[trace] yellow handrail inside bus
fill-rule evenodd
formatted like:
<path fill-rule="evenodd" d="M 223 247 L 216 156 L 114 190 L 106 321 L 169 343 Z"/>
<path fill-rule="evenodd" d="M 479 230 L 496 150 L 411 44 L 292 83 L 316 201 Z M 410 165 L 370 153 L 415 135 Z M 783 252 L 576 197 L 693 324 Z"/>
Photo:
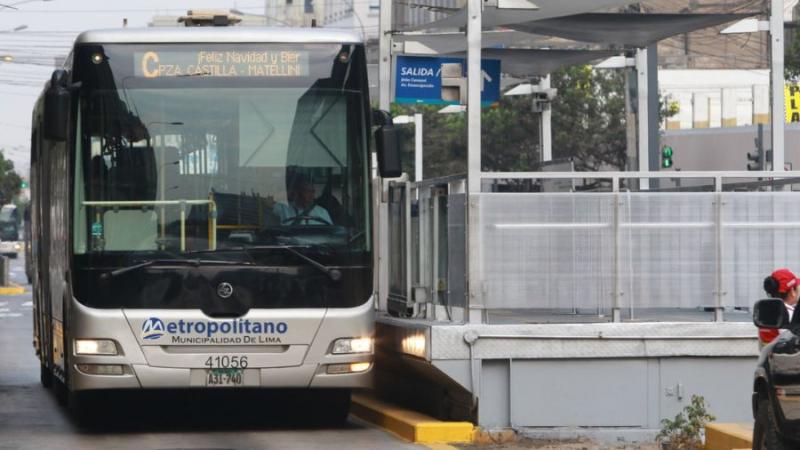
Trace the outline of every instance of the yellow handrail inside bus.
<path fill-rule="evenodd" d="M 217 226 L 217 213 L 216 204 L 213 197 L 213 193 L 209 193 L 209 234 L 209 250 L 216 250 Z"/>
<path fill-rule="evenodd" d="M 181 252 L 186 250 L 185 234 L 186 205 L 208 205 L 210 222 L 209 231 L 209 250 L 216 250 L 216 236 L 217 232 L 216 205 L 211 194 L 208 199 L 196 200 L 163 200 L 141 201 L 136 200 L 116 201 L 84 201 L 82 205 L 96 207 L 130 207 L 153 206 L 180 206 L 180 242 Z"/>

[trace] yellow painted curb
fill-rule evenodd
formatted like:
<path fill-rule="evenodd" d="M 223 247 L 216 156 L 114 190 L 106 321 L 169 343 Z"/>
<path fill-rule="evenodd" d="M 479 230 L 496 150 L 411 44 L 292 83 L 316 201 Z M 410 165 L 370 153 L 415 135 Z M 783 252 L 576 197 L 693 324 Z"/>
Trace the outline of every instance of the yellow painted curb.
<path fill-rule="evenodd" d="M 474 425 L 469 422 L 450 422 L 440 421 L 423 414 L 401 408 L 363 394 L 355 394 L 352 400 L 351 413 L 365 421 L 372 423 L 389 431 L 408 441 L 423 444 L 448 443 L 472 443 L 474 432 Z"/>
<path fill-rule="evenodd" d="M 0 286 L 0 295 L 17 295 L 25 293 L 25 287 L 17 285 L 13 285 L 11 286 Z"/>
<path fill-rule="evenodd" d="M 725 423 L 712 423 L 706 425 L 705 430 L 706 441 L 705 450 L 729 450 L 743 448 L 752 448 L 753 424 Z"/>

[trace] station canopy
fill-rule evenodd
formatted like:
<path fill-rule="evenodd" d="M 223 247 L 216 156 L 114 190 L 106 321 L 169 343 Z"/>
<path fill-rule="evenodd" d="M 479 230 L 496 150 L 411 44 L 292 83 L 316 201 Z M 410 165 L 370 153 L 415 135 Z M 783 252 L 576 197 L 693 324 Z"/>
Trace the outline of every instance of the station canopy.
<path fill-rule="evenodd" d="M 666 38 L 747 18 L 757 13 L 715 13 L 711 14 L 685 13 L 636 13 L 592 12 L 632 4 L 631 0 L 532 0 L 525 9 L 502 9 L 495 6 L 485 6 L 482 16 L 482 58 L 500 59 L 503 73 L 521 78 L 543 76 L 565 66 L 587 63 L 618 54 L 623 50 L 646 47 Z M 407 30 L 438 30 L 452 28 L 463 28 L 466 24 L 466 6 L 446 17 L 424 24 L 397 30 L 392 40 L 403 43 L 403 54 L 444 54 L 456 56 L 466 56 L 466 39 L 463 32 L 423 32 Z"/>
<path fill-rule="evenodd" d="M 458 32 L 441 32 L 429 33 L 414 32 L 393 35 L 392 39 L 396 43 L 401 41 L 404 45 L 402 54 L 430 55 L 447 54 L 466 50 L 466 41 L 464 33 Z M 512 47 L 531 48 L 550 48 L 559 47 L 564 39 L 535 35 L 525 32 L 516 31 L 509 29 L 491 30 L 482 32 L 482 48 L 508 48 Z"/>
<path fill-rule="evenodd" d="M 491 29 L 516 23 L 522 23 L 551 18 L 571 15 L 615 7 L 625 6 L 635 2 L 627 0 L 531 0 L 529 8 L 499 8 L 495 6 L 485 6 L 482 13 L 482 29 Z M 466 6 L 461 8 L 454 13 L 439 20 L 403 28 L 396 31 L 410 31 L 442 29 L 464 28 L 467 23 L 467 13 Z M 420 7 L 433 6 L 422 3 L 417 3 L 410 6 Z"/>
<path fill-rule="evenodd" d="M 580 64 L 585 64 L 596 60 L 618 55 L 620 51 L 609 50 L 528 49 L 500 49 L 491 48 L 481 50 L 482 58 L 501 60 L 502 73 L 521 78 L 545 76 L 562 67 Z M 459 52 L 451 54 L 455 56 L 466 56 L 466 52 Z"/>
<path fill-rule="evenodd" d="M 754 14 L 697 14 L 693 13 L 677 14 L 598 13 L 585 13 L 575 15 L 552 18 L 543 20 L 517 23 L 508 25 L 512 29 L 519 31 L 563 38 L 571 40 L 629 47 L 641 48 L 673 36 L 711 27 L 746 18 Z"/>

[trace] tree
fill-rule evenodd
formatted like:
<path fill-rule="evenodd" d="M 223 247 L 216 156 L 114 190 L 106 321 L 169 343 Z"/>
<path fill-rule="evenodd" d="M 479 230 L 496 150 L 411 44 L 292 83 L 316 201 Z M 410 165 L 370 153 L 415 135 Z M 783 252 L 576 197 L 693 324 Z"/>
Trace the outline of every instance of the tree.
<path fill-rule="evenodd" d="M 607 169 L 621 170 L 625 167 L 626 147 L 624 72 L 610 70 L 596 71 L 587 66 L 575 66 L 560 70 L 552 75 L 551 82 L 559 92 L 552 104 L 553 158 L 574 157 L 576 170 L 593 171 Z M 482 170 L 487 171 L 533 171 L 541 157 L 539 121 L 539 113 L 532 112 L 532 99 L 528 96 L 503 97 L 495 106 L 482 109 Z M 425 116 L 423 138 L 425 177 L 429 178 L 466 172 L 467 139 L 465 114 L 439 114 L 440 105 L 392 105 L 392 115 L 421 113 Z M 401 146 L 404 152 L 404 169 L 413 174 L 413 127 L 400 127 Z"/>
<path fill-rule="evenodd" d="M 482 109 L 482 146 L 483 152 L 482 165 L 484 171 L 518 171 L 531 170 L 540 157 L 538 119 L 531 111 L 530 97 L 505 97 L 497 105 Z M 423 139 L 425 174 L 426 178 L 438 177 L 466 172 L 467 141 L 466 130 L 466 115 L 462 113 L 450 114 L 437 113 L 443 106 L 435 105 L 394 105 L 392 109 L 393 115 L 420 113 L 424 115 L 424 125 Z M 400 127 L 400 139 L 404 157 L 404 170 L 413 173 L 413 127 Z"/>
<path fill-rule="evenodd" d="M 796 82 L 800 80 L 800 27 L 795 26 L 795 27 L 789 29 L 785 49 L 784 73 L 785 79 Z"/>
<path fill-rule="evenodd" d="M 5 158 L 4 151 L 0 148 L 0 205 L 4 205 L 12 202 L 20 194 L 22 179 L 14 169 L 14 165 L 12 161 Z"/>
<path fill-rule="evenodd" d="M 594 70 L 589 66 L 574 66 L 559 70 L 553 74 L 551 83 L 559 92 L 552 106 L 553 158 L 573 157 L 577 171 L 624 170 L 626 154 L 625 85 L 623 70 Z"/>

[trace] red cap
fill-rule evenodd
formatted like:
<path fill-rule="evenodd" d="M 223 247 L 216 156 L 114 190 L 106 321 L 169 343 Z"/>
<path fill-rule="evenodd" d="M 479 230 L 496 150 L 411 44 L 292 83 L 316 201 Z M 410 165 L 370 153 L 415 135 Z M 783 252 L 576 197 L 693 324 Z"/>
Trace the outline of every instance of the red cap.
<path fill-rule="evenodd" d="M 780 293 L 785 293 L 798 284 L 798 279 L 792 272 L 787 269 L 783 268 L 775 271 L 770 276 L 779 283 L 778 291 Z"/>

